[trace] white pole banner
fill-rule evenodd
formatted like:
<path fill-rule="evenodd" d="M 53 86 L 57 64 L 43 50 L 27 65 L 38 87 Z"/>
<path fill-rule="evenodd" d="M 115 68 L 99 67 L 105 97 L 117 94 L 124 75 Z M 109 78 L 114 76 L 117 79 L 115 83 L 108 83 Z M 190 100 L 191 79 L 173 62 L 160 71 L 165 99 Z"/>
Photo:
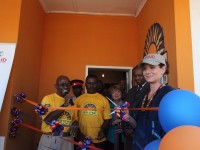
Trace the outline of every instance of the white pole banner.
<path fill-rule="evenodd" d="M 5 93 L 8 81 L 10 74 L 11 69 L 14 57 L 16 45 L 15 43 L 0 43 L 0 110 L 1 112 L 2 105 L 4 98 Z"/>
<path fill-rule="evenodd" d="M 4 136 L 0 136 L 0 150 L 4 150 L 4 145 L 5 137 Z"/>

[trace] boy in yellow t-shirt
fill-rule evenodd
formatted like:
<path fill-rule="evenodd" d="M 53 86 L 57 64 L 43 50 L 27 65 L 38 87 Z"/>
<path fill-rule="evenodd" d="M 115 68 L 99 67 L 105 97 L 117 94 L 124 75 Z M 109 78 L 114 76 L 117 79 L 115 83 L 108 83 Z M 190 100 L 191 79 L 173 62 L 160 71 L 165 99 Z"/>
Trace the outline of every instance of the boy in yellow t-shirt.
<path fill-rule="evenodd" d="M 86 84 L 85 84 L 87 91 L 87 93 L 82 95 L 77 98 L 75 102 L 77 107 L 80 108 L 95 108 L 98 110 L 80 110 L 78 113 L 79 127 L 81 131 L 82 134 L 91 138 L 95 146 L 99 148 L 104 149 L 105 142 L 106 140 L 105 135 L 105 131 L 109 124 L 109 120 L 111 119 L 110 110 L 110 108 L 108 100 L 100 94 L 96 92 L 97 88 L 97 84 L 98 78 L 94 75 L 88 75 L 86 79 Z"/>

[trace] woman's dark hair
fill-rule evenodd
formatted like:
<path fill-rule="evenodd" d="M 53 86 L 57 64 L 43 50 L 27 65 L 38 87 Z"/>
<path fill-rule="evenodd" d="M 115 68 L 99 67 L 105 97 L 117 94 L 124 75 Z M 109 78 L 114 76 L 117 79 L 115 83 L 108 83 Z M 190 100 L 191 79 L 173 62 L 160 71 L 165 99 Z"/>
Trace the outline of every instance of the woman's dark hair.
<path fill-rule="evenodd" d="M 165 60 L 166 64 L 166 69 L 165 74 L 169 74 L 169 63 L 166 61 Z M 158 66 L 161 68 L 165 65 L 160 63 Z"/>

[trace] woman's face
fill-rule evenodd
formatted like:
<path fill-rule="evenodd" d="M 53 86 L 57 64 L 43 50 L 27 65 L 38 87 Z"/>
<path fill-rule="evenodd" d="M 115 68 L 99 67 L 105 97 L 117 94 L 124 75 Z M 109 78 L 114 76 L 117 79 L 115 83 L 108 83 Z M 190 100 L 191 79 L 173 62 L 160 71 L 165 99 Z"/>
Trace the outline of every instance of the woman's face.
<path fill-rule="evenodd" d="M 144 64 L 143 73 L 145 80 L 149 83 L 158 83 L 160 82 L 162 77 L 164 74 L 166 70 L 166 66 L 164 66 L 160 68 L 161 67 L 157 65 L 157 66 L 150 65 L 148 64 Z"/>
<path fill-rule="evenodd" d="M 111 92 L 111 97 L 112 95 L 113 100 L 117 100 L 121 99 L 122 95 L 121 91 L 117 89 L 113 89 Z"/>

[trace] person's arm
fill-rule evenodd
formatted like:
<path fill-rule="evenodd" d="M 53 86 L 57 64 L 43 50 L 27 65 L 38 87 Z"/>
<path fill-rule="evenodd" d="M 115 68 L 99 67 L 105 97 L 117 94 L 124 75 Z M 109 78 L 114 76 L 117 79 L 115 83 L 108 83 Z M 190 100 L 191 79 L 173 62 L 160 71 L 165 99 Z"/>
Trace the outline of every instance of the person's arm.
<path fill-rule="evenodd" d="M 113 119 L 115 120 L 111 121 L 110 125 L 113 126 L 117 125 L 123 121 L 120 119 Z"/>
<path fill-rule="evenodd" d="M 134 129 L 136 126 L 136 122 L 134 118 L 129 115 L 129 123 Z"/>
<path fill-rule="evenodd" d="M 136 126 L 136 122 L 134 118 L 129 115 L 129 113 L 128 109 L 126 110 L 125 111 L 125 115 L 123 116 L 123 120 L 127 122 L 129 122 L 129 123 L 134 129 Z"/>
<path fill-rule="evenodd" d="M 102 125 L 98 134 L 98 138 L 96 139 L 100 140 L 104 138 L 105 136 L 105 132 L 108 127 L 109 127 L 110 119 L 107 119 L 106 121 L 105 119 Z"/>
<path fill-rule="evenodd" d="M 71 125 L 71 128 L 70 126 L 69 131 L 72 136 L 73 137 L 77 137 L 78 132 L 79 128 L 79 123 L 76 119 Z"/>
<path fill-rule="evenodd" d="M 44 119 L 45 123 L 49 125 L 49 123 L 50 125 L 53 120 L 57 120 L 62 114 L 64 111 L 65 110 L 57 110 L 50 112 Z M 65 100 L 65 103 L 60 107 L 65 107 L 69 106 L 69 100 Z"/>

